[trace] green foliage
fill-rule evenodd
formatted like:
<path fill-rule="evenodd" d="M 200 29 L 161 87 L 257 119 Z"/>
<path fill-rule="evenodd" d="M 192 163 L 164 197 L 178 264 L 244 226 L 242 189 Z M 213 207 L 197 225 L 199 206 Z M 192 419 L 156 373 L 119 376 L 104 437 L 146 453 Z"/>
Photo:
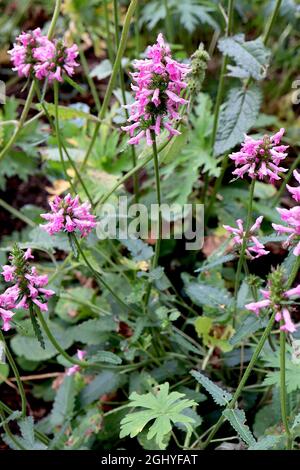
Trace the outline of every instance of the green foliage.
<path fill-rule="evenodd" d="M 76 391 L 74 381 L 74 376 L 73 375 L 69 376 L 65 376 L 65 377 L 57 392 L 54 402 L 50 417 L 50 421 L 53 426 L 58 426 L 63 424 L 67 418 L 71 417 L 74 409 L 75 403 L 75 397 Z"/>
<path fill-rule="evenodd" d="M 232 149 L 237 144 L 243 140 L 243 135 L 248 132 L 255 123 L 258 116 L 262 98 L 260 90 L 255 84 L 247 88 L 241 88 L 235 87 L 230 90 L 227 98 L 223 105 L 222 105 L 218 123 L 216 142 L 214 149 L 216 156 L 220 155 Z"/>
<path fill-rule="evenodd" d="M 102 395 L 108 394 L 114 391 L 119 387 L 122 382 L 122 376 L 115 372 L 109 370 L 105 370 L 96 376 L 88 385 L 84 387 L 80 394 L 79 398 L 82 406 L 86 406 L 95 401 L 101 398 Z"/>
<path fill-rule="evenodd" d="M 17 436 L 14 436 L 13 439 L 7 435 L 2 435 L 2 438 L 9 447 L 14 450 L 44 450 L 48 449 L 46 445 L 36 440 L 34 432 L 34 423 L 33 418 L 30 416 L 18 421 L 19 426 L 21 434 L 21 437 Z"/>
<path fill-rule="evenodd" d="M 241 73 L 243 71 L 242 78 L 252 77 L 257 80 L 265 78 L 270 56 L 270 51 L 265 47 L 261 38 L 249 41 L 245 41 L 245 34 L 240 34 L 230 37 L 226 37 L 219 40 L 218 47 L 222 53 L 228 56 L 234 60 L 238 68 L 232 67 L 230 75 L 232 76 L 236 76 L 236 72 Z"/>
<path fill-rule="evenodd" d="M 268 450 L 272 449 L 282 440 L 282 436 L 271 436 L 271 435 L 263 438 L 259 440 L 255 443 L 249 446 L 248 450 Z"/>
<path fill-rule="evenodd" d="M 232 399 L 232 395 L 218 386 L 202 373 L 193 370 L 192 372 L 191 370 L 191 375 L 202 385 L 211 396 L 215 402 L 217 404 L 221 406 L 227 406 L 231 399 Z"/>
<path fill-rule="evenodd" d="M 251 432 L 248 426 L 245 424 L 246 418 L 244 411 L 239 409 L 231 409 L 227 408 L 227 409 L 223 411 L 223 416 L 227 419 L 238 434 L 241 439 L 249 446 L 255 446 L 256 441 Z"/>
<path fill-rule="evenodd" d="M 154 419 L 154 423 L 148 428 L 147 439 L 150 440 L 154 438 L 159 449 L 166 449 L 166 444 L 165 439 L 170 433 L 172 429 L 172 424 L 181 423 L 185 426 L 187 430 L 191 432 L 194 419 L 183 414 L 184 410 L 196 404 L 194 401 L 184 398 L 184 394 L 177 392 L 173 392 L 169 393 L 169 383 L 164 383 L 158 387 L 158 389 L 143 395 L 140 395 L 135 392 L 130 395 L 130 402 L 128 406 L 135 408 L 145 408 L 142 410 L 132 412 L 122 419 L 120 437 L 124 437 L 130 435 L 130 437 L 135 437 Z"/>
<path fill-rule="evenodd" d="M 273 371 L 269 371 L 266 376 L 263 383 L 268 386 L 273 385 L 280 388 L 280 366 L 279 349 L 276 353 L 264 355 L 263 359 L 266 367 L 269 367 L 274 369 Z M 291 358 L 289 350 L 286 355 L 286 389 L 288 394 L 299 389 L 300 387 L 300 364 L 294 363 Z"/>

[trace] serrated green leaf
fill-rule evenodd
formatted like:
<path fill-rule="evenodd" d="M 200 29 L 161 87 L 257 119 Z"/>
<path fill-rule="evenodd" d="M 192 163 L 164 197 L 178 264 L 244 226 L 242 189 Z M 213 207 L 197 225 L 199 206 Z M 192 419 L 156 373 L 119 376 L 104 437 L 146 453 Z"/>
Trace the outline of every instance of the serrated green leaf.
<path fill-rule="evenodd" d="M 63 424 L 72 414 L 74 409 L 75 403 L 75 395 L 76 393 L 74 381 L 74 375 L 70 376 L 65 376 L 65 377 L 57 392 L 54 402 L 50 417 L 50 421 L 53 426 L 58 426 Z"/>
<path fill-rule="evenodd" d="M 247 338 L 252 334 L 264 327 L 265 323 L 262 319 L 252 314 L 251 314 L 247 316 L 246 316 L 241 324 L 237 329 L 235 333 L 231 339 L 229 340 L 230 344 L 235 345 L 239 344 L 242 341 Z"/>
<path fill-rule="evenodd" d="M 219 118 L 216 142 L 214 149 L 215 155 L 220 155 L 225 153 L 233 148 L 237 144 L 243 140 L 244 136 L 255 123 L 259 112 L 262 97 L 260 91 L 257 86 L 253 85 L 248 88 L 240 88 L 236 87 L 231 89 L 229 93 L 226 102 L 222 105 Z"/>
<path fill-rule="evenodd" d="M 83 407 L 97 400 L 103 395 L 111 392 L 117 390 L 122 380 L 122 376 L 112 371 L 103 371 L 94 378 L 81 392 L 79 398 Z"/>
<path fill-rule="evenodd" d="M 221 265 L 227 262 L 232 261 L 236 258 L 236 255 L 232 254 L 228 254 L 228 255 L 221 256 L 217 259 L 213 261 L 205 263 L 199 268 L 195 270 L 196 273 L 205 272 L 210 270 L 211 269 Z"/>
<path fill-rule="evenodd" d="M 227 406 L 230 401 L 231 401 L 232 397 L 231 393 L 228 392 L 224 390 L 218 386 L 207 377 L 203 374 L 197 371 L 193 370 L 190 373 L 206 390 L 211 396 L 215 402 L 216 403 L 221 406 Z"/>
<path fill-rule="evenodd" d="M 240 437 L 247 445 L 252 446 L 256 444 L 256 441 L 249 428 L 245 423 L 246 419 L 245 414 L 243 410 L 235 409 L 227 409 L 223 411 L 224 417 L 228 420 Z"/>
<path fill-rule="evenodd" d="M 106 351 L 102 350 L 103 351 L 99 351 L 94 355 L 90 357 L 88 362 L 93 363 L 108 363 L 112 364 L 117 365 L 122 363 L 122 359 L 118 356 L 110 351 Z"/>
<path fill-rule="evenodd" d="M 234 36 L 221 38 L 218 43 L 218 47 L 221 52 L 233 59 L 241 70 L 245 71 L 247 75 L 242 78 L 251 77 L 257 80 L 264 79 L 270 58 L 270 51 L 265 47 L 261 38 L 258 38 L 254 40 L 245 41 L 245 34 L 238 34 Z"/>
<path fill-rule="evenodd" d="M 278 436 L 273 435 L 275 436 L 270 435 L 262 438 L 255 443 L 249 446 L 248 450 L 268 450 L 273 448 L 279 443 L 283 436 L 282 435 Z"/>
<path fill-rule="evenodd" d="M 215 287 L 203 282 L 192 281 L 188 282 L 185 282 L 185 291 L 192 301 L 194 303 L 199 306 L 203 306 L 204 305 L 213 307 L 228 306 L 231 304 L 232 300 L 231 294 L 225 289 Z"/>
<path fill-rule="evenodd" d="M 31 323 L 32 323 L 33 330 L 37 339 L 38 340 L 41 347 L 41 348 L 45 350 L 45 343 L 42 331 L 36 316 L 35 315 L 35 309 L 39 307 L 36 307 L 30 306 L 29 310 Z"/>
<path fill-rule="evenodd" d="M 9 416 L 0 422 L 0 427 L 2 427 L 4 423 L 5 424 L 18 419 L 22 416 L 22 412 L 17 410 L 13 412 L 12 412 Z"/>

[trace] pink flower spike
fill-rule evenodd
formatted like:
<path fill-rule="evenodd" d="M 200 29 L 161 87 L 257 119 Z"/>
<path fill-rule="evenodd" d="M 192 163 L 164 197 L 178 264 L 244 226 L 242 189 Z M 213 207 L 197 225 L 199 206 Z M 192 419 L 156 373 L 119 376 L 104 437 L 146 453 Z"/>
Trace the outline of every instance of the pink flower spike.
<path fill-rule="evenodd" d="M 147 49 L 147 55 L 145 60 L 136 60 L 133 64 L 136 71 L 130 74 L 135 82 L 131 87 L 135 94 L 135 101 L 126 107 L 130 110 L 130 115 L 128 121 L 134 123 L 130 126 L 123 126 L 122 130 L 128 132 L 130 137 L 128 143 L 132 145 L 138 145 L 143 138 L 146 138 L 147 145 L 152 145 L 152 139 L 149 131 L 153 129 L 157 137 L 165 127 L 169 132 L 169 136 L 177 135 L 181 133 L 173 127 L 174 121 L 180 119 L 179 106 L 189 102 L 181 96 L 181 92 L 187 87 L 186 78 L 191 69 L 188 65 L 180 63 L 172 59 L 170 48 L 165 42 L 162 34 L 159 34 L 156 43 Z"/>
<path fill-rule="evenodd" d="M 287 155 L 285 152 L 287 146 L 278 145 L 284 133 L 284 129 L 283 128 L 273 136 L 266 135 L 261 139 L 256 140 L 246 135 L 239 152 L 230 153 L 229 157 L 234 161 L 236 168 L 233 172 L 233 175 L 236 175 L 242 179 L 247 172 L 250 179 L 264 179 L 272 183 L 275 181 L 280 179 L 279 173 L 287 171 L 284 167 L 278 166 L 281 160 L 285 159 Z"/>
<path fill-rule="evenodd" d="M 78 230 L 82 237 L 86 237 L 96 225 L 95 216 L 90 213 L 91 206 L 87 203 L 80 204 L 78 195 L 73 199 L 69 193 L 64 199 L 57 197 L 54 201 L 50 203 L 51 212 L 40 216 L 49 222 L 45 225 L 40 226 L 51 235 L 62 231 L 71 232 Z"/>

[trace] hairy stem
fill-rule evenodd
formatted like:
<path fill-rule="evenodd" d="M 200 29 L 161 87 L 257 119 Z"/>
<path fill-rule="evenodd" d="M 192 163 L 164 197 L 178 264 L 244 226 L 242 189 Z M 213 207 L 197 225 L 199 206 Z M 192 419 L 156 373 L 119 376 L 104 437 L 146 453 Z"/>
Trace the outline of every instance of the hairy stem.
<path fill-rule="evenodd" d="M 242 267 L 244 262 L 245 253 L 247 244 L 247 239 L 251 223 L 252 217 L 252 211 L 255 183 L 256 179 L 252 179 L 250 187 L 249 202 L 246 222 L 245 229 L 245 233 L 244 235 L 240 253 L 235 280 L 234 294 L 235 304 L 235 309 L 236 311 L 236 306 L 238 291 L 240 283 L 240 279 Z"/>
<path fill-rule="evenodd" d="M 274 312 L 271 317 L 266 328 L 263 333 L 257 345 L 253 355 L 245 371 L 237 389 L 234 395 L 227 408 L 232 409 L 235 405 L 243 389 L 245 384 L 247 381 L 252 370 L 255 365 L 261 351 L 272 329 L 274 322 L 276 313 Z M 207 439 L 201 447 L 203 450 L 207 447 L 215 435 L 222 425 L 225 419 L 223 415 L 222 415 L 217 422 L 211 431 Z"/>
<path fill-rule="evenodd" d="M 4 345 L 5 349 L 5 353 L 7 357 L 9 363 L 13 371 L 14 375 L 16 379 L 17 385 L 21 399 L 21 406 L 22 416 L 24 417 L 26 416 L 26 412 L 27 404 L 26 397 L 24 389 L 20 376 L 19 372 L 12 355 L 8 347 L 4 336 L 1 330 L 0 331 L 0 340 Z"/>
<path fill-rule="evenodd" d="M 78 251 L 79 252 L 88 268 L 89 268 L 101 285 L 107 289 L 111 294 L 115 300 L 127 310 L 134 310 L 134 309 L 128 306 L 125 301 L 122 300 L 118 295 L 109 285 L 97 271 L 96 271 L 88 260 L 82 249 L 80 244 L 76 237 L 74 235 L 73 239 L 77 247 Z"/>
<path fill-rule="evenodd" d="M 284 426 L 287 437 L 287 450 L 292 450 L 293 440 L 289 427 L 289 424 L 287 414 L 287 407 L 286 384 L 286 366 L 285 362 L 286 354 L 286 335 L 285 331 L 281 330 L 280 333 L 280 396 L 281 410 L 282 422 Z M 281 326 L 285 323 L 281 320 Z"/>
<path fill-rule="evenodd" d="M 154 131 L 151 131 L 152 143 L 154 163 L 156 190 L 158 210 L 158 231 L 157 238 L 155 246 L 155 252 L 153 261 L 152 265 L 152 269 L 154 269 L 158 266 L 158 262 L 160 253 L 160 249 L 162 234 L 162 225 L 161 202 L 161 194 L 160 183 L 159 166 L 159 162 L 156 141 L 156 137 Z M 149 301 L 151 289 L 151 283 L 149 283 L 146 294 L 145 302 L 146 307 Z"/>
<path fill-rule="evenodd" d="M 118 7 L 117 0 L 113 0 L 114 15 L 115 31 L 115 41 L 118 49 L 120 41 L 119 38 L 119 30 Z M 125 86 L 124 79 L 124 74 L 123 70 L 122 65 L 120 65 L 119 76 L 121 90 L 122 96 L 123 105 L 127 105 Z M 133 175 L 133 185 L 135 197 L 135 202 L 138 203 L 139 196 L 138 195 L 139 191 L 138 184 L 138 173 L 135 172 Z M 130 145 L 132 161 L 133 169 L 137 164 L 136 156 L 135 145 Z M 125 111 L 126 121 L 129 117 L 128 109 L 124 107 Z"/>

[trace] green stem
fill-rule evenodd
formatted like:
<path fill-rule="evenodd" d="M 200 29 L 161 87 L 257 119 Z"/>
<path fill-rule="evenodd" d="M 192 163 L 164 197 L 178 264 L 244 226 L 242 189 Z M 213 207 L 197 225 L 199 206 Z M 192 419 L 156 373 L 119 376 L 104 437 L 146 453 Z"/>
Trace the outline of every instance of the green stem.
<path fill-rule="evenodd" d="M 245 228 L 245 233 L 242 244 L 238 263 L 237 270 L 235 278 L 234 297 L 235 301 L 235 311 L 236 309 L 236 305 L 237 297 L 240 281 L 240 277 L 242 268 L 244 261 L 245 254 L 247 243 L 248 233 L 250 228 L 252 216 L 252 212 L 253 200 L 255 185 L 255 179 L 252 179 L 250 187 L 249 203 Z"/>
<path fill-rule="evenodd" d="M 14 133 L 10 139 L 0 153 L 0 161 L 3 159 L 7 152 L 12 146 L 18 138 L 19 134 L 23 127 L 25 122 L 33 100 L 35 89 L 34 81 L 32 82 L 26 100 L 20 119 Z M 48 39 L 52 38 L 59 14 L 62 0 L 56 0 L 54 12 L 48 32 Z"/>
<path fill-rule="evenodd" d="M 50 439 L 44 434 L 39 431 L 35 430 L 34 429 L 34 434 L 36 437 L 38 439 L 46 445 L 50 443 Z M 9 415 L 13 413 L 15 411 L 6 405 L 0 400 L 0 407 L 3 411 Z"/>
<path fill-rule="evenodd" d="M 135 53 L 136 57 L 139 57 L 140 51 L 140 38 L 138 21 L 139 17 L 139 5 L 137 4 L 135 16 L 134 28 L 135 38 Z"/>
<path fill-rule="evenodd" d="M 58 81 L 54 81 L 54 97 L 55 119 L 55 131 L 57 140 L 60 159 L 65 175 L 68 181 L 73 194 L 75 194 L 75 189 L 73 185 L 72 180 L 68 174 L 64 159 L 62 148 L 61 139 L 60 137 L 59 122 L 58 104 L 59 86 L 57 82 Z"/>
<path fill-rule="evenodd" d="M 115 40 L 117 48 L 119 47 L 119 26 L 118 11 L 118 7 L 117 0 L 113 0 L 114 15 L 115 31 Z M 122 66 L 120 66 L 119 73 L 120 84 L 122 97 L 123 105 L 127 106 L 124 78 L 124 74 Z M 135 198 L 135 202 L 138 203 L 139 198 L 138 191 L 139 193 L 138 180 L 138 173 L 135 172 L 133 176 L 133 183 Z M 133 168 L 136 166 L 136 157 L 135 146 L 131 144 L 131 152 Z M 124 107 L 125 111 L 126 121 L 129 117 L 128 109 Z"/>
<path fill-rule="evenodd" d="M 27 217 L 18 210 L 13 207 L 0 198 L 0 206 L 2 207 L 9 212 L 15 217 L 19 219 L 31 227 L 35 227 L 36 225 L 32 220 Z"/>
<path fill-rule="evenodd" d="M 3 343 L 5 348 L 5 353 L 12 369 L 15 377 L 16 379 L 17 385 L 21 399 L 21 406 L 22 416 L 24 417 L 26 416 L 26 412 L 27 404 L 25 392 L 23 386 L 18 369 L 8 347 L 4 336 L 1 330 L 0 331 L 0 339 Z"/>
<path fill-rule="evenodd" d="M 80 46 L 79 49 L 79 53 L 80 59 L 82 66 L 84 72 L 90 89 L 94 100 L 97 111 L 99 114 L 101 107 L 101 105 L 96 87 L 93 79 L 90 75 L 90 73 L 88 63 L 86 58 L 84 52 Z"/>
<path fill-rule="evenodd" d="M 266 45 L 270 36 L 272 30 L 276 20 L 282 1 L 283 0 L 277 0 L 274 9 L 267 25 L 266 30 L 263 36 L 263 41 L 264 45 Z"/>
<path fill-rule="evenodd" d="M 73 169 L 77 179 L 80 183 L 92 207 L 93 205 L 93 201 L 91 196 L 77 167 L 74 163 L 61 138 L 59 130 L 59 124 L 58 101 L 58 85 L 56 81 L 54 85 L 55 107 L 55 126 L 53 125 L 53 121 L 42 101 L 41 104 L 44 109 L 48 119 L 51 127 L 55 132 L 57 136 L 59 152 L 64 171 L 71 187 L 76 195 L 76 190 L 75 185 L 72 181 L 67 172 L 64 162 L 63 154 L 62 149 L 66 155 L 69 162 Z"/>
<path fill-rule="evenodd" d="M 113 63 L 114 53 L 113 55 L 113 50 L 110 39 L 110 33 L 109 14 L 108 9 L 107 0 L 103 0 L 104 11 L 105 25 L 107 44 L 108 56 L 111 63 Z"/>
<path fill-rule="evenodd" d="M 160 183 L 159 166 L 159 162 L 156 141 L 156 137 L 154 131 L 151 131 L 152 143 L 154 163 L 156 190 L 158 209 L 158 231 L 157 238 L 155 246 L 155 252 L 153 261 L 152 265 L 152 269 L 154 269 L 158 266 L 158 262 L 160 253 L 160 248 L 162 236 L 162 225 L 161 202 L 161 194 Z M 145 307 L 148 304 L 151 290 L 151 283 L 149 283 L 146 293 L 145 302 Z"/>
<path fill-rule="evenodd" d="M 267 326 L 261 338 L 256 347 L 255 351 L 253 355 L 234 395 L 233 398 L 228 407 L 233 408 L 237 401 L 251 372 L 255 365 L 261 351 L 265 343 L 271 332 L 272 328 L 275 318 L 276 312 L 274 312 L 271 317 Z M 285 286 L 286 290 L 292 285 L 297 275 L 299 269 L 300 263 L 300 257 L 297 257 L 291 272 Z M 205 449 L 221 426 L 224 421 L 224 417 L 222 415 L 218 421 L 213 428 L 204 444 L 202 448 Z"/>
<path fill-rule="evenodd" d="M 228 56 L 224 55 L 223 57 L 221 69 L 218 89 L 214 114 L 213 129 L 211 139 L 211 148 L 213 149 L 215 141 L 219 117 L 220 108 L 223 96 L 224 90 L 224 85 L 226 69 L 228 61 Z M 225 36 L 228 37 L 232 32 L 234 5 L 234 0 L 228 0 L 228 17 Z"/>
<path fill-rule="evenodd" d="M 273 201 L 272 202 L 272 207 L 274 207 L 279 204 L 281 197 L 291 177 L 294 170 L 299 166 L 300 162 L 300 153 L 299 156 L 295 159 L 288 172 L 283 180 L 281 185 Z"/>
<path fill-rule="evenodd" d="M 252 370 L 255 365 L 261 351 L 272 329 L 274 323 L 276 312 L 274 312 L 271 317 L 266 328 L 263 333 L 257 345 L 253 355 L 247 367 L 236 391 L 234 395 L 227 408 L 229 409 L 233 409 L 243 389 L 245 384 L 247 381 Z M 213 428 L 204 444 L 200 447 L 204 449 L 207 447 L 215 435 L 222 425 L 225 419 L 223 415 L 222 415 L 217 422 Z"/>
<path fill-rule="evenodd" d="M 3 424 L 3 428 L 5 432 L 8 437 L 15 445 L 19 450 L 28 450 L 23 447 L 12 433 L 10 429 L 8 424 L 5 421 Z M 0 410 L 0 416 L 3 421 L 5 420 L 5 415 L 1 408 Z"/>
<path fill-rule="evenodd" d="M 39 320 L 49 340 L 58 352 L 66 359 L 71 363 L 77 365 L 81 367 L 89 367 L 92 365 L 85 361 L 81 361 L 76 359 L 76 358 L 71 357 L 59 344 L 51 332 L 46 320 L 45 320 L 44 316 L 40 311 L 39 309 L 35 309 Z"/>
<path fill-rule="evenodd" d="M 95 270 L 88 260 L 82 249 L 80 244 L 77 239 L 76 236 L 73 236 L 73 239 L 77 247 L 78 251 L 82 257 L 85 263 L 97 279 L 101 285 L 105 287 L 117 301 L 120 304 L 127 310 L 131 310 L 135 311 L 135 309 L 129 307 L 116 293 L 106 282 L 100 274 L 96 271 Z M 141 313 L 136 311 L 137 314 Z"/>
<path fill-rule="evenodd" d="M 104 119 L 110 100 L 119 70 L 121 62 L 121 60 L 124 55 L 130 25 L 133 14 L 137 5 L 138 0 L 131 0 L 125 19 L 120 41 L 115 61 L 112 72 L 104 98 L 99 116 L 100 121 Z M 86 154 L 80 169 L 82 171 L 86 165 L 91 153 L 99 131 L 101 123 L 100 122 L 96 124 L 92 138 Z"/>
<path fill-rule="evenodd" d="M 227 66 L 228 62 L 228 56 L 224 54 L 222 61 L 220 76 L 217 94 L 215 107 L 214 112 L 213 127 L 211 137 L 210 145 L 212 154 L 214 153 L 214 148 L 216 137 L 219 119 L 220 109 L 224 93 L 224 87 L 226 71 Z M 227 37 L 231 35 L 232 31 L 234 8 L 234 0 L 228 0 L 228 16 L 225 36 Z M 205 184 L 204 188 L 208 188 L 209 175 L 210 174 L 206 173 L 205 178 Z M 208 218 L 209 212 L 213 206 L 215 200 L 215 196 L 213 200 L 210 201 L 209 208 L 206 219 Z M 222 181 L 220 177 L 218 181 L 217 179 L 218 189 Z M 204 204 L 206 200 L 206 191 L 205 189 L 203 200 Z M 217 193 L 216 188 L 214 188 L 215 194 Z M 221 177 L 223 178 L 223 173 Z"/>
<path fill-rule="evenodd" d="M 168 3 L 168 0 L 163 0 L 164 5 L 166 13 L 165 21 L 166 25 L 166 29 L 168 37 L 169 42 L 174 42 L 174 35 L 172 22 L 170 10 Z"/>
<path fill-rule="evenodd" d="M 295 258 L 295 262 L 293 266 L 289 276 L 286 284 L 286 288 L 289 289 L 292 285 L 296 278 L 299 272 L 300 266 L 300 256 L 296 256 Z"/>
<path fill-rule="evenodd" d="M 282 422 L 284 426 L 287 437 L 287 450 L 292 450 L 293 440 L 289 427 L 289 424 L 287 416 L 287 407 L 286 402 L 287 404 L 286 389 L 286 366 L 285 362 L 286 354 L 286 335 L 285 331 L 281 330 L 280 333 L 280 398 L 281 408 Z M 281 320 L 281 326 L 285 323 Z"/>
<path fill-rule="evenodd" d="M 223 158 L 221 168 L 220 174 L 217 179 L 215 184 L 211 195 L 210 195 L 208 207 L 206 211 L 205 212 L 205 221 L 207 221 L 210 215 L 216 199 L 217 194 L 221 186 L 226 170 L 228 166 L 229 160 L 228 155 L 225 155 L 227 156 Z"/>
<path fill-rule="evenodd" d="M 268 40 L 270 36 L 271 32 L 278 14 L 281 3 L 281 0 L 277 0 L 273 11 L 263 36 L 263 41 L 264 45 L 267 45 Z M 207 212 L 207 217 L 208 217 L 213 206 L 215 201 L 216 194 L 222 183 L 225 171 L 221 173 L 215 184 L 217 187 L 216 192 L 214 188 L 215 195 L 214 193 L 214 199 L 210 203 L 209 208 Z M 215 113 L 214 119 L 213 131 L 212 146 L 214 145 L 217 127 L 217 122 L 219 114 L 219 109 L 217 110 L 217 103 L 215 112 L 217 111 L 217 117 Z M 222 92 L 223 83 L 220 82 L 218 92 L 217 98 L 217 102 L 218 102 L 219 91 Z M 251 78 L 247 80 L 246 87 L 248 87 L 251 82 Z M 221 72 L 221 80 L 222 78 L 222 71 Z M 218 103 L 219 108 L 221 103 Z M 223 62 L 222 64 L 222 69 L 223 71 Z M 232 25 L 231 22 L 230 29 Z M 225 56 L 223 60 L 225 61 Z M 229 8 L 230 10 L 230 5 Z"/>
<path fill-rule="evenodd" d="M 103 196 L 96 200 L 95 205 L 99 204 L 104 204 L 109 198 L 116 190 L 120 186 L 124 183 L 132 176 L 137 172 L 144 167 L 153 160 L 153 154 L 152 154 L 146 158 L 139 163 L 116 182 L 114 186 L 110 189 L 110 191 Z M 170 141 L 165 141 L 164 143 L 160 145 L 158 149 L 158 153 L 159 153 L 168 145 Z"/>

